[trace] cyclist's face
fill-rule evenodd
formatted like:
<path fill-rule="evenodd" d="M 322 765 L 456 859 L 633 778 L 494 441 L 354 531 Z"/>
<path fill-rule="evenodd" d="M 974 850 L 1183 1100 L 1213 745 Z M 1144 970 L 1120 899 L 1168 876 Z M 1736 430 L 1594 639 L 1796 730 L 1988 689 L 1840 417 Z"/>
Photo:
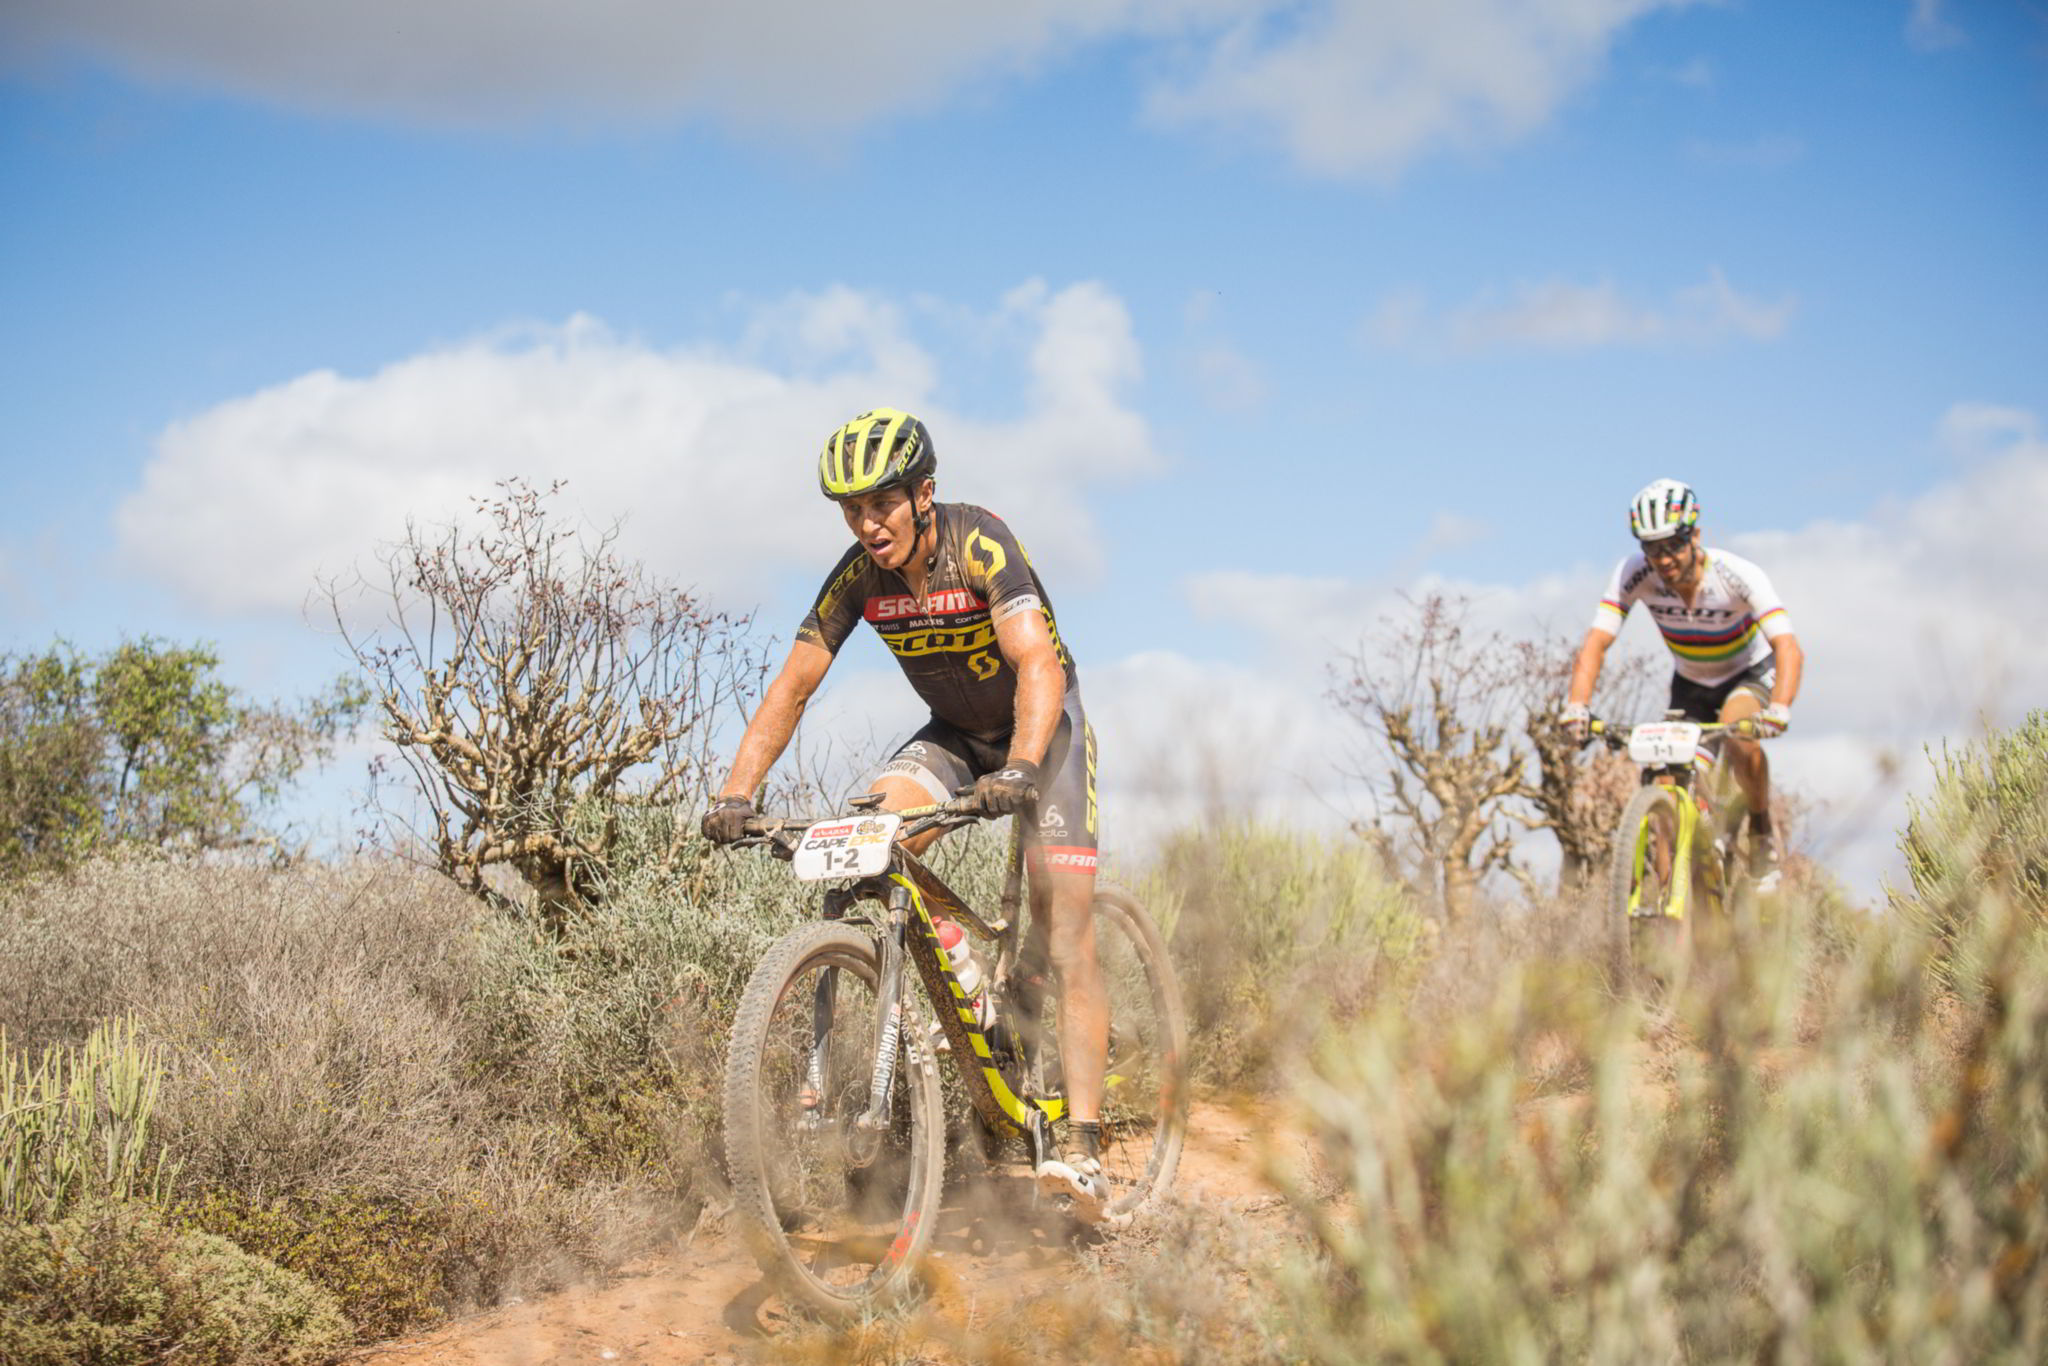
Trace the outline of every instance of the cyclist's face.
<path fill-rule="evenodd" d="M 1661 540 L 1641 543 L 1642 551 L 1651 566 L 1668 584 L 1682 582 L 1690 578 L 1697 565 L 1694 535 L 1686 534 Z"/>
<path fill-rule="evenodd" d="M 916 548 L 915 506 L 911 495 L 900 487 L 846 498 L 840 504 L 847 526 L 878 565 L 888 569 L 899 569 L 909 562 Z M 928 504 L 928 486 L 919 492 Z"/>

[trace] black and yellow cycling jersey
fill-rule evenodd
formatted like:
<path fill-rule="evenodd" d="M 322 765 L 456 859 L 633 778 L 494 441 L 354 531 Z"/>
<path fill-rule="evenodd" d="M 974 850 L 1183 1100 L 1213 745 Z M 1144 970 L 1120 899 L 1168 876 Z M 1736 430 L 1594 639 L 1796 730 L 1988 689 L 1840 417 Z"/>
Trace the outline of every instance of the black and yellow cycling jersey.
<path fill-rule="evenodd" d="M 998 516 L 968 504 L 935 504 L 937 546 L 923 600 L 914 597 L 900 571 L 882 569 L 858 542 L 852 546 L 834 569 L 796 635 L 836 653 L 860 619 L 872 624 L 934 716 L 969 735 L 991 742 L 1007 736 L 1014 726 L 1015 674 L 1003 657 L 996 639 L 996 624 L 1021 610 L 1042 612 L 1071 690 L 1078 683 L 1075 666 L 1059 636 L 1050 600 L 1022 548 Z"/>

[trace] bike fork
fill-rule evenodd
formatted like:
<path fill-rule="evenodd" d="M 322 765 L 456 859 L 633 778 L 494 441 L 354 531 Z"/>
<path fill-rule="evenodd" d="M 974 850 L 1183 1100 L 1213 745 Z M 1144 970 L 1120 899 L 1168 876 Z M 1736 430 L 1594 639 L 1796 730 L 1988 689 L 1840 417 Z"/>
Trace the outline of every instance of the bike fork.
<path fill-rule="evenodd" d="M 834 1020 L 834 1006 L 838 968 L 826 967 L 820 974 L 814 991 L 813 1012 L 813 1038 L 806 1061 L 804 1086 L 798 1094 L 802 1113 L 798 1121 L 801 1128 L 812 1130 L 822 1127 L 825 1117 L 825 1061 Z"/>
<path fill-rule="evenodd" d="M 900 885 L 893 888 L 889 898 L 886 931 L 881 940 L 882 964 L 877 989 L 877 1033 L 868 1107 L 855 1123 L 858 1128 L 872 1132 L 883 1130 L 891 1123 L 891 1094 L 902 1043 L 904 937 L 910 914 L 910 893 Z"/>
<path fill-rule="evenodd" d="M 838 967 L 827 967 L 821 971 L 814 991 L 812 1043 L 806 1060 L 804 1087 L 799 1091 L 800 1127 L 809 1131 L 822 1127 L 826 1115 L 825 1066 L 834 1020 Z M 822 918 L 831 921 L 843 919 L 854 900 L 850 889 L 836 886 L 825 893 Z"/>

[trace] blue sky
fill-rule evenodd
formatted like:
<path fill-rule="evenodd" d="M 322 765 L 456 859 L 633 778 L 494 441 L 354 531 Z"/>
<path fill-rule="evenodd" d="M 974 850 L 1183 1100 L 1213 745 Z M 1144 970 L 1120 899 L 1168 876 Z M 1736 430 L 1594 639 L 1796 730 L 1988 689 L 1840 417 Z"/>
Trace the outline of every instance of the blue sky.
<path fill-rule="evenodd" d="M 915 407 L 934 427 L 946 497 L 987 503 L 1015 525 L 1048 578 L 1104 739 L 1106 789 L 1136 807 L 1208 772 L 1271 812 L 1326 819 L 1360 800 L 1329 757 L 1348 740 L 1322 703 L 1327 664 L 1407 591 L 1439 585 L 1474 595 L 1489 625 L 1576 635 L 1625 536 L 1627 495 L 1665 473 L 1699 486 L 1710 535 L 1772 571 L 1814 658 L 1779 771 L 1843 812 L 1829 849 L 1859 886 L 1873 886 L 1903 800 L 1863 801 L 1891 757 L 2048 697 L 2048 538 L 2014 512 L 2048 496 L 2048 10 L 2016 0 L 1868 0 L 1799 5 L 1608 0 L 1038 0 L 999 9 L 887 0 L 852 11 L 779 0 L 732 12 L 614 0 L 283 5 L 237 0 L 17 0 L 0 19 L 0 448 L 14 493 L 0 527 L 0 634 L 10 650 L 151 633 L 220 642 L 233 680 L 256 691 L 302 691 L 341 663 L 302 610 L 317 577 L 362 563 L 410 517 L 443 518 L 502 476 L 559 477 L 592 522 L 624 519 L 632 553 L 786 636 L 844 536 L 810 484 L 813 450 L 832 425 L 876 402 Z M 863 642 L 835 673 L 834 705 L 886 736 L 917 719 L 879 648 Z"/>

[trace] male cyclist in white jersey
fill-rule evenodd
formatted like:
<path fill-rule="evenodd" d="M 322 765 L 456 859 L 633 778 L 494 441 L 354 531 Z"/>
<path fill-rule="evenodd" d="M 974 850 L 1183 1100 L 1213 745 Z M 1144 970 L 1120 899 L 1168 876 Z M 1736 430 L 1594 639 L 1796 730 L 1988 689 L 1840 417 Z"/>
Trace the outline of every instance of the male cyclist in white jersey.
<path fill-rule="evenodd" d="M 1803 670 L 1803 653 L 1785 608 L 1767 576 L 1751 562 L 1700 542 L 1698 501 L 1690 486 L 1661 478 L 1642 489 L 1631 504 L 1630 525 L 1641 549 L 1618 565 L 1575 659 L 1561 722 L 1583 743 L 1590 719 L 1589 704 L 1607 652 L 1635 602 L 1645 605 L 1675 658 L 1669 705 L 1693 721 L 1731 723 L 1748 717 L 1761 736 L 1779 735 L 1787 728 Z M 1775 877 L 1778 853 L 1770 812 L 1768 762 L 1758 743 L 1727 733 L 1723 751 L 1750 806 L 1753 871 L 1766 884 Z"/>
<path fill-rule="evenodd" d="M 1094 736 L 1082 709 L 1076 667 L 1059 635 L 1049 596 L 1015 537 L 996 515 L 973 505 L 935 502 L 935 452 L 925 424 L 908 413 L 886 408 L 863 413 L 832 434 L 818 459 L 821 492 L 838 504 L 855 542 L 840 557 L 799 629 L 786 661 L 745 729 L 726 784 L 701 826 L 714 843 L 738 840 L 755 811 L 750 798 L 793 736 L 798 719 L 848 636 L 864 619 L 886 644 L 932 715 L 879 772 L 871 787 L 892 811 L 943 801 L 970 782 L 984 810 L 1025 819 L 1035 941 L 1059 980 L 1059 1034 L 1069 1113 L 1064 1160 L 1046 1160 L 1035 1174 L 1042 1189 L 1071 1197 L 1082 1219 L 1100 1220 L 1110 1193 L 1099 1162 L 1099 1123 L 1108 1050 L 1108 1004 L 1095 946 L 1093 912 L 1098 846 Z"/>

